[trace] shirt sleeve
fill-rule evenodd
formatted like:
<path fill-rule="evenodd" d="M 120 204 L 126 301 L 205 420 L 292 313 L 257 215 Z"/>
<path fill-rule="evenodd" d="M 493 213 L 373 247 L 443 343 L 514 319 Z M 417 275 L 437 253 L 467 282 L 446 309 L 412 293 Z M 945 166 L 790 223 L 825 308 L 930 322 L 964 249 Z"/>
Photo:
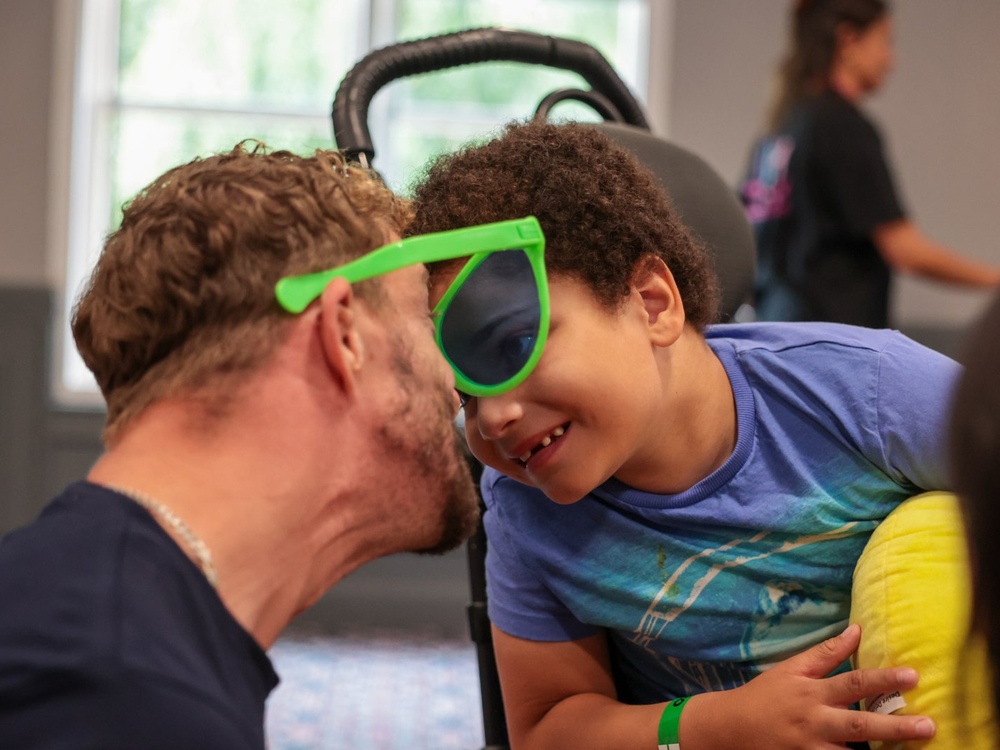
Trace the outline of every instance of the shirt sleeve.
<path fill-rule="evenodd" d="M 877 415 L 883 462 L 886 472 L 901 484 L 909 484 L 922 491 L 952 489 L 952 484 L 947 464 L 947 440 L 951 407 L 961 367 L 957 362 L 900 334 L 892 334 L 880 355 L 877 385 Z"/>
<path fill-rule="evenodd" d="M 544 567 L 531 559 L 531 545 L 537 541 L 529 521 L 532 515 L 517 511 L 533 503 L 548 503 L 552 501 L 537 492 L 488 468 L 482 478 L 482 494 L 487 508 L 484 519 L 487 541 L 487 554 L 486 558 L 488 611 L 491 622 L 505 633 L 524 639 L 550 642 L 575 640 L 597 634 L 601 629 L 580 622 L 557 597 L 546 583 Z"/>
<path fill-rule="evenodd" d="M 846 233 L 853 237 L 869 237 L 879 225 L 905 218 L 905 212 L 897 192 L 884 150 L 881 136 L 873 124 L 858 113 L 853 112 L 848 115 L 823 118 L 817 124 L 815 145 L 820 182 L 832 206 L 836 208 Z"/>

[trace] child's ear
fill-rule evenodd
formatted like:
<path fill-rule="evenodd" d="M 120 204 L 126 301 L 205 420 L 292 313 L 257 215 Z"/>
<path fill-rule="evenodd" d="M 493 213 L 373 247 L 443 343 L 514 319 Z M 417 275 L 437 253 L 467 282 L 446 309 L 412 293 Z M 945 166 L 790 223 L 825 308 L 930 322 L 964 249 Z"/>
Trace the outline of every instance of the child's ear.
<path fill-rule="evenodd" d="M 632 285 L 641 300 L 646 316 L 652 342 L 659 346 L 671 346 L 677 339 L 683 330 L 686 319 L 682 300 L 672 273 L 660 257 L 650 257 L 644 260 L 636 272 Z"/>
<path fill-rule="evenodd" d="M 320 297 L 320 315 L 318 320 L 322 350 L 331 375 L 340 383 L 346 394 L 353 396 L 358 386 L 357 376 L 364 360 L 364 346 L 362 336 L 357 325 L 358 303 L 348 282 L 341 278 L 336 278 L 327 285 Z"/>

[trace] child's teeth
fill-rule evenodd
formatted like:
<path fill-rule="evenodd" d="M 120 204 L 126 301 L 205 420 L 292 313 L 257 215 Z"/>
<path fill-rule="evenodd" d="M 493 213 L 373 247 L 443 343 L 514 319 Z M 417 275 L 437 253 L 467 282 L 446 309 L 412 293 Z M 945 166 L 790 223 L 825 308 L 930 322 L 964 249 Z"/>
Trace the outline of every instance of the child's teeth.
<path fill-rule="evenodd" d="M 552 443 L 554 439 L 561 437 L 565 432 L 565 428 L 561 426 L 554 429 L 551 434 L 542 439 L 537 447 L 519 457 L 522 463 L 527 463 L 535 451 L 548 446 Z"/>

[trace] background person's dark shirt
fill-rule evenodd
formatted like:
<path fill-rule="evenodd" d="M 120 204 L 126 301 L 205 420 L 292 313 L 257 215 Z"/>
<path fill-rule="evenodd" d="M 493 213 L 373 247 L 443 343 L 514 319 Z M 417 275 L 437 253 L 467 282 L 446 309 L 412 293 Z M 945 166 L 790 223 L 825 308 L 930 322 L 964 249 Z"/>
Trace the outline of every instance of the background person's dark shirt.
<path fill-rule="evenodd" d="M 82 481 L 71 486 L 47 507 L 38 520 L 0 540 L 0 749 L 83 750 L 264 750 L 264 700 L 279 681 L 266 654 L 231 615 L 202 574 L 144 509 L 118 493 Z"/>
<path fill-rule="evenodd" d="M 879 328 L 889 326 L 890 270 L 872 241 L 875 228 L 906 216 L 896 192 L 879 132 L 860 110 L 832 90 L 799 104 L 780 133 L 767 137 L 756 144 L 741 194 L 757 239 L 759 262 L 755 304 L 758 318 L 766 320 L 814 320 L 847 323 Z"/>

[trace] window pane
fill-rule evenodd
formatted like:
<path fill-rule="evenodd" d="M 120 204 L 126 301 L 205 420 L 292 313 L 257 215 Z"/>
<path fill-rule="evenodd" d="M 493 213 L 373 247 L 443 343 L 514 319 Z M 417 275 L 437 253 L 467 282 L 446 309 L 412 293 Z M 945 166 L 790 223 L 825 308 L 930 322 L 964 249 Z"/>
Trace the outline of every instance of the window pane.
<path fill-rule="evenodd" d="M 375 164 L 395 189 L 405 192 L 428 159 L 472 139 L 484 137 L 509 120 L 531 117 L 542 98 L 557 88 L 590 88 L 578 74 L 545 66 L 492 61 L 406 78 L 387 87 L 374 99 L 368 120 L 377 154 Z M 397 0 L 396 39 L 415 39 L 472 28 L 498 26 L 581 40 L 593 45 L 604 56 L 642 102 L 646 94 L 648 0 L 406 0 Z M 555 119 L 597 120 L 601 118 L 588 105 L 564 101 L 549 113 Z"/>
<path fill-rule="evenodd" d="M 337 84 L 365 47 L 367 26 L 366 0 L 286 0 L 278 4 L 271 0 L 121 0 L 119 71 L 120 100 L 219 108 L 231 107 L 327 113 Z"/>
<path fill-rule="evenodd" d="M 171 167 L 187 162 L 196 155 L 203 156 L 230 150 L 238 143 L 247 139 L 260 140 L 274 150 L 284 149 L 299 153 L 309 153 L 318 148 L 331 148 L 331 125 L 327 117 L 301 118 L 237 114 L 224 114 L 187 111 L 125 110 L 115 120 L 112 153 L 111 178 L 111 207 L 110 226 L 120 224 L 122 203 L 134 195 L 151 181 Z"/>
<path fill-rule="evenodd" d="M 496 26 L 582 40 L 596 47 L 635 89 L 638 84 L 635 65 L 629 61 L 635 47 L 646 47 L 641 37 L 649 25 L 636 23 L 649 15 L 647 0 L 481 0 L 401 0 L 397 34 L 398 39 L 412 39 L 477 27 Z M 508 80 L 498 80 L 479 95 L 485 101 L 515 101 L 520 87 Z M 539 79 L 564 75 L 550 73 L 543 66 L 528 66 L 524 69 L 539 73 Z M 476 65 L 462 71 L 473 80 L 484 81 Z M 580 81 L 575 75 L 568 80 Z"/>

